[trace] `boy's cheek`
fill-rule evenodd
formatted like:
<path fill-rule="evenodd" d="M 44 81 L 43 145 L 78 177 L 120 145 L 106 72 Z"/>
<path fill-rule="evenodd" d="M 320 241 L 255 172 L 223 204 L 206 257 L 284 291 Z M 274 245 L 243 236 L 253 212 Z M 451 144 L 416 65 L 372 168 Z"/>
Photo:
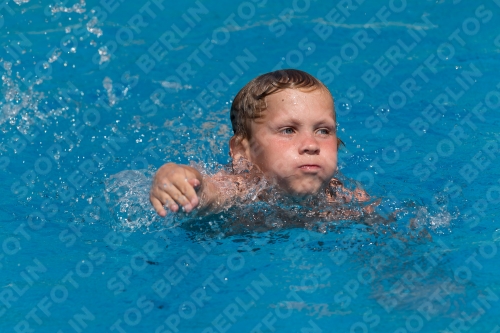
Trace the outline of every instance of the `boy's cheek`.
<path fill-rule="evenodd" d="M 268 143 L 260 141 L 251 141 L 249 144 L 249 150 L 254 160 L 257 161 L 264 160 L 268 152 L 269 148 L 267 147 Z"/>

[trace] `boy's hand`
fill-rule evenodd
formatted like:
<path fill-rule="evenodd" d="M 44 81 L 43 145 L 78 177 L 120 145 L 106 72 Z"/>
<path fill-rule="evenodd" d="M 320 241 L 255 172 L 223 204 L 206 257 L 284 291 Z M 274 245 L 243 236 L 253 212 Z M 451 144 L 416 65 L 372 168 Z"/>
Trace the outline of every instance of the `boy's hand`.
<path fill-rule="evenodd" d="M 155 175 L 150 193 L 150 201 L 158 214 L 163 217 L 167 214 L 163 206 L 166 205 L 172 212 L 177 212 L 181 205 L 186 212 L 192 211 L 199 203 L 197 192 L 201 186 L 203 179 L 202 175 L 195 169 L 191 167 L 183 165 L 179 165 L 172 163 L 167 163 L 160 168 Z"/>

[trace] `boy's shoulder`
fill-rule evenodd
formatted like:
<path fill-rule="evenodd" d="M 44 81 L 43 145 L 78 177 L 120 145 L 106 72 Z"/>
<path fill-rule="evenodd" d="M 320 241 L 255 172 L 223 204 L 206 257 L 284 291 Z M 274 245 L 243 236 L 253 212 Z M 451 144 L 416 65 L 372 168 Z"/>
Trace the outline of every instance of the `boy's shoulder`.
<path fill-rule="evenodd" d="M 332 187 L 339 187 L 343 186 L 343 183 L 339 180 L 336 178 L 332 178 L 329 183 L 329 186 Z"/>
<path fill-rule="evenodd" d="M 371 199 L 367 192 L 360 188 L 356 188 L 352 190 L 347 189 L 341 181 L 336 178 L 332 178 L 329 183 L 329 185 L 326 191 L 327 198 L 329 201 L 333 201 L 337 199 L 342 199 L 347 202 L 355 201 L 360 202 L 365 202 Z"/>

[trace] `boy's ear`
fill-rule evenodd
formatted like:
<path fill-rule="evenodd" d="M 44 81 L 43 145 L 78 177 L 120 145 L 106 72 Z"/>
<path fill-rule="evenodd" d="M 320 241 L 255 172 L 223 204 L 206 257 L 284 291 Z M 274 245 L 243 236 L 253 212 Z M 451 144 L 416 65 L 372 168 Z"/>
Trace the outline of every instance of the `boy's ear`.
<path fill-rule="evenodd" d="M 235 161 L 242 157 L 249 159 L 249 142 L 247 138 L 242 137 L 238 135 L 234 135 L 230 140 L 229 144 L 230 146 L 230 154 L 231 158 Z"/>

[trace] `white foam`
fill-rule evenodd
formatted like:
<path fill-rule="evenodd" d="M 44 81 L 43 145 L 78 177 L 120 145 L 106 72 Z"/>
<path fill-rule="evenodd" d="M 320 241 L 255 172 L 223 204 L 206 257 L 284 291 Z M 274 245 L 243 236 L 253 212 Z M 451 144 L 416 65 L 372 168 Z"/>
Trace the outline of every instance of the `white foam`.
<path fill-rule="evenodd" d="M 170 81 L 160 81 L 161 86 L 168 89 L 178 90 L 191 89 L 192 89 L 192 86 L 190 85 L 183 85 L 176 82 Z"/>
<path fill-rule="evenodd" d="M 416 30 L 426 30 L 438 28 L 439 27 L 435 25 L 417 24 L 412 24 L 401 22 L 389 21 L 391 22 L 380 22 L 360 24 L 347 24 L 343 23 L 331 22 L 327 21 L 322 18 L 318 18 L 313 20 L 312 22 L 319 23 L 325 25 L 342 28 L 349 29 L 358 29 L 377 28 L 379 29 L 389 27 L 402 27 L 407 29 Z"/>
<path fill-rule="evenodd" d="M 111 57 L 111 56 L 108 52 L 108 50 L 106 46 L 103 46 L 98 49 L 98 52 L 100 56 L 99 65 L 101 65 L 106 62 L 110 61 Z"/>
<path fill-rule="evenodd" d="M 166 219 L 158 216 L 152 207 L 149 201 L 149 192 L 151 181 L 152 173 L 145 170 L 125 170 L 109 177 L 105 182 L 105 198 L 110 212 L 117 223 L 114 227 L 121 229 L 127 229 L 132 231 L 140 229 L 146 231 L 151 227 L 155 229 L 165 228 L 174 225 L 173 214 L 168 214 Z"/>
<path fill-rule="evenodd" d="M 102 29 L 94 27 L 97 25 L 98 21 L 97 17 L 92 17 L 91 20 L 88 21 L 86 25 L 87 31 L 97 36 L 98 38 L 103 35 L 103 33 Z"/>
<path fill-rule="evenodd" d="M 51 10 L 52 14 L 55 14 L 59 12 L 70 13 L 74 12 L 80 14 L 85 12 L 86 11 L 85 7 L 86 5 L 85 0 L 80 0 L 80 2 L 75 4 L 74 5 L 70 7 L 60 6 L 53 6 Z"/>

